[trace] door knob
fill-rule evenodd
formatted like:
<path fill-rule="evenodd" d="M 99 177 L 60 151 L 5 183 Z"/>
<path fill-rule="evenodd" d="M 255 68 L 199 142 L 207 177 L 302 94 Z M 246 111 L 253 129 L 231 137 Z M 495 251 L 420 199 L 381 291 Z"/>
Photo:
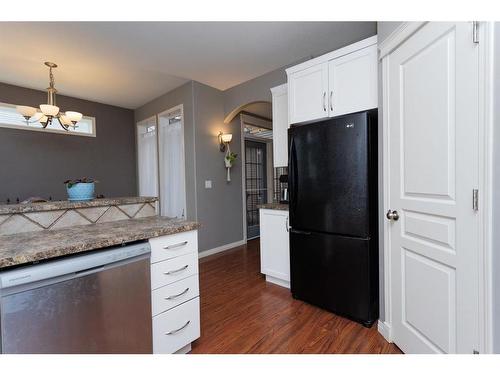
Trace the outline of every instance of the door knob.
<path fill-rule="evenodd" d="M 397 211 L 395 210 L 391 210 L 389 209 L 386 214 L 386 216 L 388 220 L 397 221 L 399 219 L 399 215 Z"/>

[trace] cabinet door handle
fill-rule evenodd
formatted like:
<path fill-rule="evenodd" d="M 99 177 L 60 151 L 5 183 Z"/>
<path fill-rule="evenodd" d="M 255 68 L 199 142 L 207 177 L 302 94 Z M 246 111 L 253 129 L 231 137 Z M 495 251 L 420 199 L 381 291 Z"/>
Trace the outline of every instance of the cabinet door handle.
<path fill-rule="evenodd" d="M 178 294 L 169 296 L 170 297 L 165 297 L 165 300 L 171 300 L 179 297 L 185 294 L 189 291 L 189 287 L 187 288 L 182 292 Z"/>
<path fill-rule="evenodd" d="M 178 269 L 170 271 L 164 272 L 165 275 L 171 275 L 182 271 L 188 268 L 188 265 L 186 265 Z"/>
<path fill-rule="evenodd" d="M 333 97 L 333 91 L 331 91 L 330 94 L 330 100 L 329 98 L 330 106 L 330 110 L 333 111 L 333 100 L 332 95 Z"/>
<path fill-rule="evenodd" d="M 164 246 L 163 249 L 169 250 L 167 249 L 172 249 L 184 246 L 188 244 L 188 241 L 185 241 L 175 244 L 167 246 Z"/>
<path fill-rule="evenodd" d="M 188 320 L 183 326 L 179 328 L 165 333 L 165 335 L 171 335 L 176 333 L 182 330 L 187 327 L 190 323 L 190 320 Z"/>
<path fill-rule="evenodd" d="M 286 217 L 285 228 L 288 233 L 289 231 L 289 219 L 290 218 Z"/>
<path fill-rule="evenodd" d="M 326 92 L 324 92 L 323 95 L 323 108 L 325 112 L 327 111 L 326 102 Z"/>

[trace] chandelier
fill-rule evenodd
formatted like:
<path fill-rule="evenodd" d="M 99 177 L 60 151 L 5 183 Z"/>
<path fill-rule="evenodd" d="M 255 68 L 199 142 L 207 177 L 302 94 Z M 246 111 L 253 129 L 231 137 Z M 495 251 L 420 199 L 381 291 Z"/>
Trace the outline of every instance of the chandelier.
<path fill-rule="evenodd" d="M 49 125 L 53 123 L 54 119 L 56 119 L 62 128 L 68 131 L 70 127 L 77 129 L 77 122 L 81 120 L 83 116 L 81 113 L 73 111 L 60 112 L 60 108 L 56 104 L 56 95 L 57 91 L 54 86 L 55 84 L 54 78 L 52 70 L 58 66 L 54 63 L 48 62 L 43 63 L 49 68 L 49 86 L 47 89 L 47 104 L 40 104 L 39 109 L 28 106 L 17 106 L 16 109 L 24 118 L 27 125 L 38 122 L 45 128 Z"/>

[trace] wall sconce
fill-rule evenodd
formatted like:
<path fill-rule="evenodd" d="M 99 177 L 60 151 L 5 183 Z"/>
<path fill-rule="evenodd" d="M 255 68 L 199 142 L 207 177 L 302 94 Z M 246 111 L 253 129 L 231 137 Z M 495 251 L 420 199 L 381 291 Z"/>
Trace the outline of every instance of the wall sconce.
<path fill-rule="evenodd" d="M 219 148 L 221 152 L 225 152 L 228 146 L 232 139 L 232 134 L 225 134 L 221 131 L 218 135 L 219 144 Z"/>

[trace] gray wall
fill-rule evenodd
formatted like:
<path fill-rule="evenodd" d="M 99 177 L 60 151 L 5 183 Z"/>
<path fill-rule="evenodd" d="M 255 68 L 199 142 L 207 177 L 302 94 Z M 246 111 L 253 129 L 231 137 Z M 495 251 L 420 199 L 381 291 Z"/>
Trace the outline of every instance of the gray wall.
<path fill-rule="evenodd" d="M 224 116 L 227 116 L 230 112 L 239 107 L 246 104 L 258 101 L 266 101 L 271 102 L 272 97 L 270 90 L 271 88 L 287 82 L 285 67 L 283 67 L 278 69 L 241 84 L 228 89 L 223 92 L 224 100 Z"/>
<path fill-rule="evenodd" d="M 194 120 L 193 91 L 193 82 L 191 81 L 149 102 L 135 110 L 135 121 L 138 122 L 181 104 L 183 104 L 184 116 L 184 132 L 185 154 L 186 176 L 186 217 L 190 220 L 196 220 L 197 216 L 196 191 L 195 147 Z"/>
<path fill-rule="evenodd" d="M 242 165 L 241 155 L 238 158 L 231 172 L 232 181 L 228 184 L 225 180 L 224 155 L 218 150 L 217 135 L 220 130 L 234 134 L 231 149 L 236 153 L 241 154 L 241 129 L 238 115 L 230 124 L 224 124 L 224 118 L 236 108 L 257 101 L 271 101 L 271 88 L 286 82 L 285 66 L 236 86 L 223 92 L 203 84 L 193 81 L 158 98 L 136 110 L 134 118 L 138 121 L 179 104 L 184 103 L 185 115 L 186 168 L 187 176 L 187 185 L 188 217 L 197 220 L 202 224 L 199 233 L 199 250 L 203 251 L 243 240 Z M 375 34 L 375 23 L 370 23 L 367 27 L 335 40 L 336 49 Z M 205 180 L 212 180 L 212 189 L 205 189 Z M 308 59 L 301 59 L 298 63 Z M 317 51 L 323 53 L 329 51 Z"/>
<path fill-rule="evenodd" d="M 237 160 L 231 172 L 232 181 L 228 184 L 225 179 L 224 154 L 219 151 L 217 137 L 219 131 L 230 132 L 234 135 L 230 146 L 234 152 L 239 153 L 240 145 L 240 128 L 231 124 L 227 125 L 223 124 L 224 116 L 224 97 L 221 91 L 194 81 L 190 82 L 146 104 L 135 111 L 135 121 L 139 121 L 180 104 L 184 105 L 185 147 L 186 175 L 187 217 L 192 220 L 197 220 L 201 225 L 199 232 L 199 252 L 243 240 L 242 207 L 241 159 Z M 212 180 L 212 189 L 205 189 L 205 180 Z"/>
<path fill-rule="evenodd" d="M 226 170 L 224 166 L 224 154 L 219 151 L 217 137 L 218 131 L 230 132 L 234 135 L 231 144 L 231 149 L 240 155 L 240 132 L 237 126 L 223 124 L 224 116 L 224 101 L 223 92 L 194 81 L 195 134 L 196 140 L 196 169 L 198 220 L 202 225 L 199 231 L 199 250 L 203 251 L 243 240 L 241 156 L 237 160 L 231 171 L 231 182 L 226 182 Z M 205 180 L 212 180 L 212 189 L 205 189 Z"/>
<path fill-rule="evenodd" d="M 4 203 L 8 197 L 13 201 L 18 197 L 22 200 L 31 196 L 51 197 L 55 199 L 66 199 L 66 193 L 63 181 L 70 178 L 93 177 L 101 181 L 96 187 L 96 193 L 111 197 L 136 195 L 136 189 L 134 127 L 134 115 L 132 110 L 64 96 L 57 96 L 57 104 L 64 110 L 74 110 L 96 118 L 96 138 L 34 131 L 0 128 L 0 203 Z M 0 102 L 38 107 L 39 104 L 46 102 L 46 92 L 0 83 Z"/>

